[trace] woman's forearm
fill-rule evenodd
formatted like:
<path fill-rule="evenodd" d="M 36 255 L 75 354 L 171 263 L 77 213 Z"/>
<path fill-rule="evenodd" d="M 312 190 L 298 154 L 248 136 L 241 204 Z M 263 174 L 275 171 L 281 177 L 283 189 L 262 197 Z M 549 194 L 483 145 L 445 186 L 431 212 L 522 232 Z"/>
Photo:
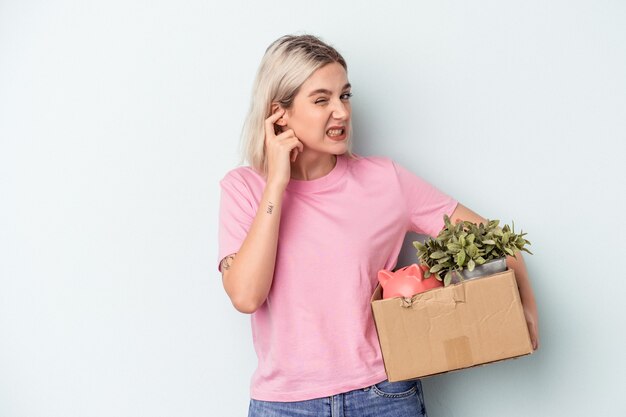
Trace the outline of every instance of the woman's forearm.
<path fill-rule="evenodd" d="M 506 260 L 507 262 L 507 266 L 514 271 L 520 295 L 521 301 L 523 305 L 525 315 L 528 326 L 532 344 L 534 349 L 537 349 L 539 345 L 538 322 L 538 312 L 534 294 L 528 275 L 527 269 L 521 253 L 517 253 L 515 257 L 508 256 Z"/>
<path fill-rule="evenodd" d="M 284 189 L 279 186 L 267 185 L 264 191 L 257 212 L 247 236 L 236 255 L 227 269 L 223 270 L 224 287 L 233 304 L 237 310 L 246 313 L 252 313 L 261 306 L 268 296 L 273 279 L 275 264 L 281 212 Z"/>

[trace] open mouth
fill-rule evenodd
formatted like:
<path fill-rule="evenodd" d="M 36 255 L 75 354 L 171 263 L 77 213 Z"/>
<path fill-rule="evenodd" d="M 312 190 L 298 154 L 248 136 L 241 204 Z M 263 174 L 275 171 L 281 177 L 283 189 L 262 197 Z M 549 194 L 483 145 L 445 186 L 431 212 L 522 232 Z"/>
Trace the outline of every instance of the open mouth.
<path fill-rule="evenodd" d="M 331 138 L 336 137 L 340 137 L 344 135 L 345 133 L 345 129 L 343 128 L 339 128 L 341 129 L 328 129 L 325 134 Z"/>

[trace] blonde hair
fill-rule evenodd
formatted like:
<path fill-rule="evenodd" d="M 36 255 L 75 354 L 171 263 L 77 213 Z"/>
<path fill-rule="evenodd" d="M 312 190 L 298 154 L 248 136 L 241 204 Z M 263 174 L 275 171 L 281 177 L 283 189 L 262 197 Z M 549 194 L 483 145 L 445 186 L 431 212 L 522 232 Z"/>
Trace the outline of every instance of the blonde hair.
<path fill-rule="evenodd" d="M 347 72 L 347 65 L 344 59 L 335 49 L 318 38 L 311 35 L 286 35 L 273 42 L 267 49 L 262 59 L 254 82 L 250 106 L 242 131 L 242 163 L 246 162 L 257 171 L 265 176 L 267 172 L 267 159 L 265 153 L 265 121 L 271 114 L 271 103 L 278 102 L 286 109 L 290 108 L 302 84 L 318 69 L 330 63 L 339 63 Z M 351 139 L 352 125 L 348 130 L 348 145 L 347 156 L 353 157 L 351 150 Z"/>

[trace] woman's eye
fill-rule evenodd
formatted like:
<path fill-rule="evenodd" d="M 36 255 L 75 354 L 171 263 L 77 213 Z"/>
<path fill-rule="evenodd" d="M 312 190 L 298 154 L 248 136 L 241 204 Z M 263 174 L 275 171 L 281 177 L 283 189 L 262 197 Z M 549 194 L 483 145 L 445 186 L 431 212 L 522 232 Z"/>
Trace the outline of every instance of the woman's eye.
<path fill-rule="evenodd" d="M 327 98 L 319 98 L 315 100 L 315 104 L 325 104 L 329 102 L 329 99 Z M 352 97 L 352 93 L 348 92 L 350 93 L 343 93 L 340 97 L 341 100 L 348 100 Z"/>

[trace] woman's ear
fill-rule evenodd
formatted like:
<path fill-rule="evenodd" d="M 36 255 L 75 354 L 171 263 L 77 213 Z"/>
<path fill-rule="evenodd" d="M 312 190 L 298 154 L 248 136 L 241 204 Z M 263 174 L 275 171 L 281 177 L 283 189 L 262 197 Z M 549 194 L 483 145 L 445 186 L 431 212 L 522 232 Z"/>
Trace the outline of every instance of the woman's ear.
<path fill-rule="evenodd" d="M 274 123 L 276 124 L 283 127 L 287 125 L 287 122 L 286 117 L 287 113 L 285 110 L 285 113 Z M 273 114 L 279 110 L 280 109 L 282 109 L 282 105 L 281 107 L 280 104 L 276 103 L 272 103 L 271 109 L 272 113 Z"/>

